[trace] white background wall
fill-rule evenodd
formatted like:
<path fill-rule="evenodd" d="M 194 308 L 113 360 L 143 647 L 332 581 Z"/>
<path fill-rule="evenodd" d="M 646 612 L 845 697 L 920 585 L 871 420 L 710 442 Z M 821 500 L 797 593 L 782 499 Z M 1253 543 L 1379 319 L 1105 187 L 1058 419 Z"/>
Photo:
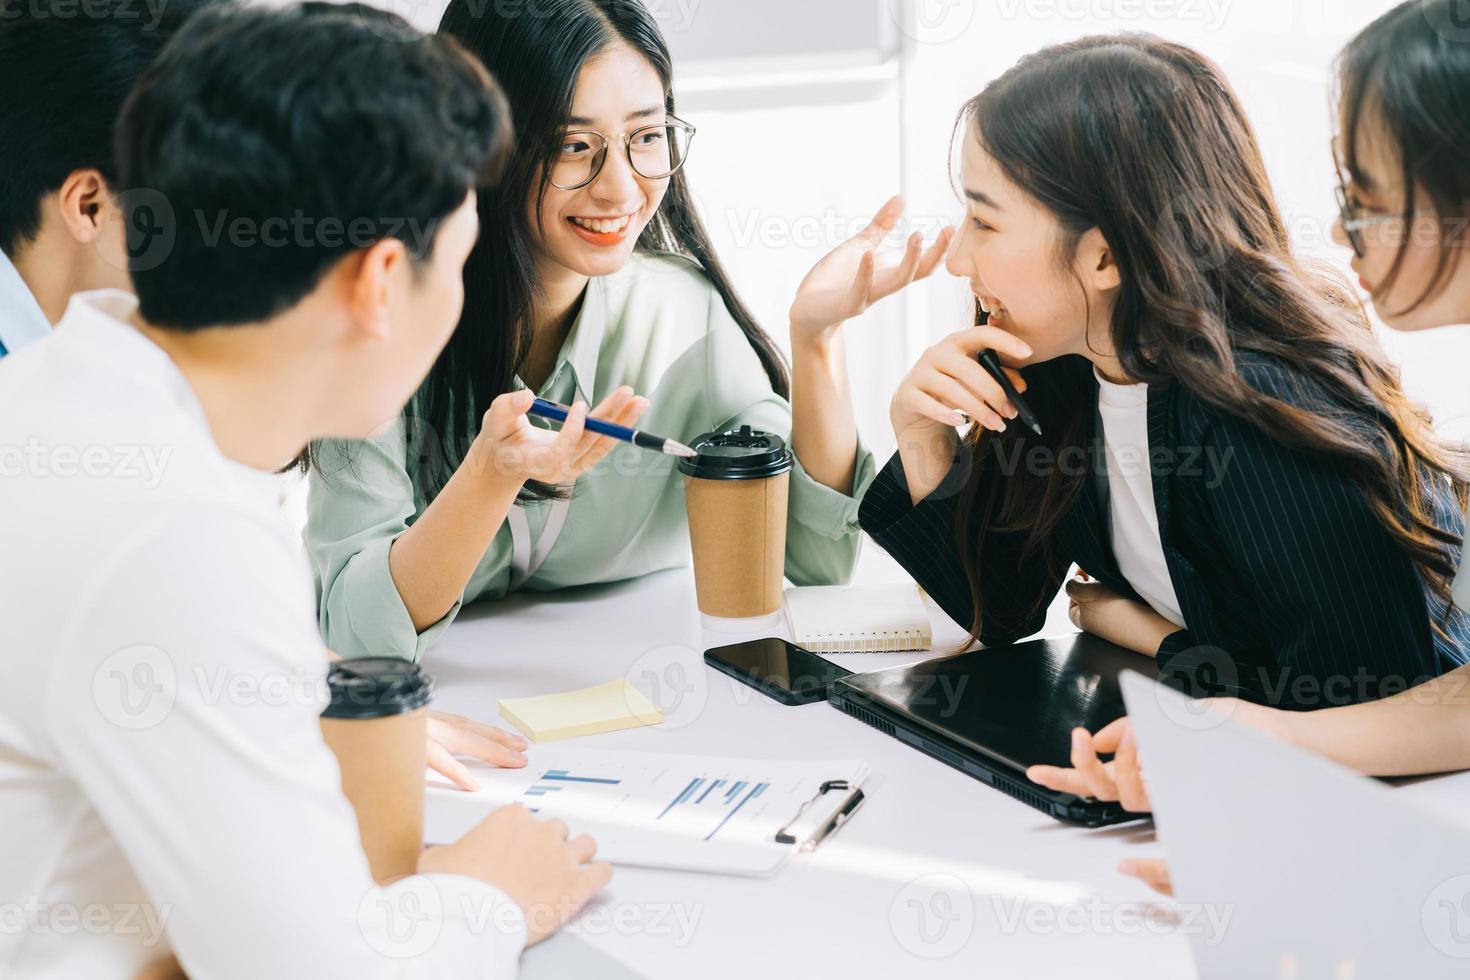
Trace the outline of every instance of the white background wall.
<path fill-rule="evenodd" d="M 913 222 L 932 231 L 961 215 L 948 178 L 950 131 L 959 106 L 1029 50 L 1090 33 L 1142 29 L 1195 46 L 1222 65 L 1254 119 L 1273 180 L 1301 251 L 1346 265 L 1349 255 L 1331 245 L 1326 233 L 1333 213 L 1330 93 L 1333 57 L 1353 34 L 1394 4 L 1391 0 L 645 0 L 662 22 L 676 57 L 680 111 L 700 128 L 689 167 L 692 182 L 721 253 L 761 321 L 784 343 L 785 313 L 795 288 L 811 263 L 851 232 L 892 193 L 906 193 Z M 847 328 L 863 438 L 882 454 L 893 444 L 886 422 L 887 398 L 921 349 L 967 321 L 964 286 L 943 276 L 901 300 L 889 301 Z M 1444 430 L 1470 437 L 1470 395 L 1461 366 L 1470 363 L 1470 331 L 1413 336 L 1385 334 L 1384 343 L 1402 367 L 1410 394 L 1430 405 Z M 381 0 L 426 29 L 434 28 L 446 0 Z M 533 9 L 537 0 L 479 0 Z"/>

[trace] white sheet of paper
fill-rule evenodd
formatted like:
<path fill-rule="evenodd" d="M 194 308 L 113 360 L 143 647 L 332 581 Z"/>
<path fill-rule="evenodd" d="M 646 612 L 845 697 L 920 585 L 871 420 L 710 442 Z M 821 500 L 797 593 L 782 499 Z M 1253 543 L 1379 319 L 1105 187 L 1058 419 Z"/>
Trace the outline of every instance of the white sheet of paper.
<path fill-rule="evenodd" d="M 823 782 L 841 779 L 859 785 L 868 773 L 869 765 L 859 760 L 772 760 L 655 753 L 597 751 L 557 746 L 530 748 L 528 765 L 521 769 L 472 768 L 482 790 L 471 794 L 454 788 L 436 774 L 431 774 L 426 817 L 426 841 L 440 843 L 455 839 L 498 806 L 519 802 L 541 814 L 566 820 L 573 834 L 588 833 L 598 839 L 598 858 L 620 864 L 744 874 L 767 874 L 779 869 L 795 848 L 774 842 L 775 833 L 795 818 L 804 803 L 818 796 Z"/>

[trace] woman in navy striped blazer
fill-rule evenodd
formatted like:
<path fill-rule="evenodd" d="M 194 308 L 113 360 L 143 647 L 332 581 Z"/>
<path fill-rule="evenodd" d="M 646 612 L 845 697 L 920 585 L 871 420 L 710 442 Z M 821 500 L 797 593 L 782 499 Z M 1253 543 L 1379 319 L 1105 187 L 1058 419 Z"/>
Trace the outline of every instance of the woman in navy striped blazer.
<path fill-rule="evenodd" d="M 1373 23 L 1347 47 L 1339 64 L 1341 133 L 1335 148 L 1341 179 L 1341 217 L 1334 231 L 1337 242 L 1354 251 L 1353 267 L 1382 320 L 1396 330 L 1413 331 L 1470 323 L 1470 128 L 1470 21 L 1456 20 L 1454 0 L 1409 0 Z M 1302 713 L 1286 712 L 1246 702 L 1230 703 L 1233 716 L 1372 776 L 1405 776 L 1470 769 L 1470 669 L 1467 665 L 1400 695 L 1372 702 Z M 1147 811 L 1149 804 L 1127 718 L 1091 736 L 1078 731 L 1073 753 L 1074 769 L 1034 768 L 1032 777 L 1056 789 L 1122 802 L 1132 810 Z M 1082 625 L 1107 630 L 1136 627 L 1146 614 L 1129 601 L 1106 596 L 1099 608 L 1086 601 L 1076 605 Z M 1128 861 L 1123 868 L 1167 892 L 1168 872 L 1162 860 Z M 1462 568 L 1452 590 L 1457 607 L 1470 608 L 1470 570 Z M 1097 753 L 1117 753 L 1105 764 Z"/>
<path fill-rule="evenodd" d="M 965 106 L 959 131 L 967 222 L 950 256 L 949 270 L 969 280 L 982 310 L 975 326 L 951 335 L 926 353 L 893 398 L 891 415 L 900 450 L 865 495 L 861 523 L 973 637 L 994 645 L 1035 633 L 1074 563 L 1093 580 L 1076 589 L 1108 637 L 1159 659 L 1162 671 L 1188 674 L 1205 690 L 1295 709 L 1370 701 L 1438 676 L 1470 658 L 1470 629 L 1448 600 L 1462 536 L 1467 466 L 1465 451 L 1434 436 L 1428 417 L 1408 401 L 1357 300 L 1343 284 L 1295 259 L 1249 124 L 1219 69 L 1191 49 L 1144 35 L 1087 38 L 1029 55 Z M 1037 416 L 1034 432 L 974 358 L 985 348 L 998 350 Z"/>

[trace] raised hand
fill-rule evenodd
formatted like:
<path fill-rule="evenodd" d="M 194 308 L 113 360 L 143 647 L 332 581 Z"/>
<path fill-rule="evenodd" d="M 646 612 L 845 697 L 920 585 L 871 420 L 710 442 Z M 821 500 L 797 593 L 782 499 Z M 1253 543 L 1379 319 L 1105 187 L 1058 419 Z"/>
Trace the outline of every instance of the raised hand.
<path fill-rule="evenodd" d="M 976 354 L 991 347 L 1009 361 L 1021 363 L 1033 355 L 1030 347 L 1013 335 L 992 326 L 975 326 L 953 333 L 928 349 L 901 383 L 891 403 L 890 415 L 895 433 L 901 439 L 916 427 L 935 426 L 953 428 L 972 421 L 994 431 L 1004 431 L 1007 420 L 1015 418 L 1017 413 L 1004 390 L 980 365 Z M 1013 367 L 1006 371 L 1019 393 L 1026 390 L 1026 381 Z"/>
<path fill-rule="evenodd" d="M 895 196 L 880 209 L 869 225 L 828 254 L 813 267 L 800 286 L 790 311 L 793 342 L 818 339 L 836 330 L 842 323 L 859 315 L 879 301 L 932 274 L 942 262 L 952 240 L 955 229 L 946 226 L 929 249 L 924 250 L 922 232 L 912 233 L 903 252 L 879 252 L 882 242 L 891 233 L 904 213 L 903 199 Z"/>

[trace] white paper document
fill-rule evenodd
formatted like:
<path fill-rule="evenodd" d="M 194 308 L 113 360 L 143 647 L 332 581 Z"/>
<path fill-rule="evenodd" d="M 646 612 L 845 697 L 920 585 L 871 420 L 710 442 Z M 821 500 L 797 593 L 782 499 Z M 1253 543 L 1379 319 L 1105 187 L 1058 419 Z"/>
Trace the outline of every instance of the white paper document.
<path fill-rule="evenodd" d="M 598 859 L 620 864 L 756 875 L 773 873 L 790 857 L 795 845 L 776 843 L 775 834 L 799 817 L 809 818 L 839 807 L 847 792 L 821 793 L 824 784 L 835 779 L 857 787 L 867 775 L 869 766 L 860 760 L 797 761 L 752 759 L 532 746 L 525 769 L 471 768 L 482 789 L 474 794 L 458 790 L 431 773 L 426 816 L 426 842 L 443 843 L 457 838 L 496 807 L 519 802 L 543 816 L 564 819 L 573 834 L 590 833 L 598 842 Z"/>

